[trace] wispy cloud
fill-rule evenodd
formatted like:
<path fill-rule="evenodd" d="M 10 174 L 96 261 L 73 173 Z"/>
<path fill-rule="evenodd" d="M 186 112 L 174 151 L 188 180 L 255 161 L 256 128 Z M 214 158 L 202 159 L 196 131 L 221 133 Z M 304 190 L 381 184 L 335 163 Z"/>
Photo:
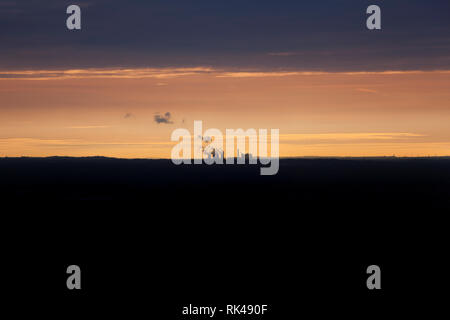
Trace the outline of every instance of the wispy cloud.
<path fill-rule="evenodd" d="M 450 70 L 423 71 L 416 70 L 418 71 L 387 71 L 371 72 L 367 71 L 355 72 L 333 72 L 311 71 L 274 71 L 260 72 L 256 71 L 252 72 L 243 71 L 233 72 L 223 72 L 217 75 L 217 77 L 242 78 L 257 77 L 276 77 L 299 76 L 309 76 L 332 75 L 345 75 L 349 76 L 368 75 L 405 75 L 438 73 L 443 74 L 450 74 Z"/>
<path fill-rule="evenodd" d="M 212 68 L 204 67 L 194 67 L 190 68 L 146 68 L 124 69 L 79 69 L 57 70 L 38 70 L 0 71 L 0 79 L 36 80 L 83 79 L 101 79 L 105 78 L 112 79 L 133 79 L 150 78 L 163 79 L 207 73 L 214 71 Z"/>
<path fill-rule="evenodd" d="M 5 145 L 17 145 L 40 146 L 51 146 L 55 147 L 59 146 L 66 147 L 73 147 L 96 146 L 128 146 L 132 145 L 139 146 L 164 145 L 173 145 L 173 142 L 157 141 L 91 141 L 87 141 L 80 139 L 56 139 L 34 138 L 30 138 L 26 137 L 24 138 L 0 138 L 0 146 Z"/>
<path fill-rule="evenodd" d="M 411 71 L 383 71 L 335 72 L 286 70 L 288 71 L 230 71 L 199 66 L 190 68 L 158 68 L 110 69 L 78 69 L 56 70 L 32 70 L 0 71 L 0 80 L 55 80 L 78 79 L 143 79 L 148 78 L 165 79 L 208 74 L 221 78 L 250 78 L 273 77 L 304 76 L 337 75 L 357 76 L 358 75 L 402 75 L 425 74 L 450 74 L 450 70 L 420 71 L 421 70 Z M 156 86 L 164 86 L 168 84 L 167 82 L 157 82 Z"/>
<path fill-rule="evenodd" d="M 243 72 L 226 72 L 218 74 L 217 77 L 239 78 L 246 78 L 251 77 L 255 78 L 266 77 L 280 77 L 291 76 L 304 75 L 325 74 L 327 73 L 317 72 L 269 72 L 247 72 L 241 71 Z"/>
<path fill-rule="evenodd" d="M 339 144 L 342 142 L 351 142 L 364 140 L 367 144 L 371 141 L 389 140 L 391 142 L 400 141 L 404 141 L 423 137 L 427 137 L 427 135 L 415 133 L 392 132 L 379 132 L 375 133 L 323 133 L 301 134 L 280 134 L 279 137 L 281 143 L 305 143 L 313 141 L 316 142 L 329 142 L 335 144 Z M 257 142 L 259 138 L 258 134 L 254 135 L 252 134 L 248 135 L 244 133 L 240 134 L 236 134 L 236 136 L 248 137 L 249 141 Z M 230 141 L 234 141 L 234 137 L 226 136 L 224 140 Z M 206 142 L 210 142 L 211 137 L 200 137 Z"/>
<path fill-rule="evenodd" d="M 357 140 L 382 140 L 405 139 L 421 137 L 425 137 L 426 135 L 414 133 L 390 132 L 379 132 L 377 133 L 325 133 L 303 134 L 281 134 L 279 139 L 285 142 L 294 142 L 324 140 L 342 141 Z"/>

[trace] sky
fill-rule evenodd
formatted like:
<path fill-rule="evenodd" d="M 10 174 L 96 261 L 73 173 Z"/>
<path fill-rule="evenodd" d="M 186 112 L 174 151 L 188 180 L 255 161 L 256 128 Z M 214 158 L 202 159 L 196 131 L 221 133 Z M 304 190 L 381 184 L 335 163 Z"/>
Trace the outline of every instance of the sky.
<path fill-rule="evenodd" d="M 194 3 L 186 1 L 124 1 L 108 0 L 76 1 L 44 0 L 14 1 L 0 0 L 0 156 L 107 156 L 133 158 L 168 158 L 174 144 L 169 137 L 176 128 L 193 129 L 193 120 L 202 120 L 204 128 L 280 129 L 280 156 L 423 156 L 450 155 L 450 1 L 381 1 L 269 1 L 201 0 Z M 71 4 L 79 4 L 82 11 L 82 30 L 75 31 L 66 29 L 66 7 Z M 382 30 L 366 29 L 366 7 L 378 3 L 382 13 Z"/>

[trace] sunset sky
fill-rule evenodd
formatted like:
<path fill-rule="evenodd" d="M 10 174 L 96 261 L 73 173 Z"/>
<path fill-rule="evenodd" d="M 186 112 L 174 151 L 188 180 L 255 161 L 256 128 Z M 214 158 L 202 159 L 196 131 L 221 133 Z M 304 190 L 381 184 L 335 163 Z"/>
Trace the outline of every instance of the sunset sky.
<path fill-rule="evenodd" d="M 102 1 L 0 1 L 0 156 L 105 156 L 135 158 L 169 158 L 172 146 L 169 135 L 177 128 L 193 129 L 193 120 L 202 120 L 204 128 L 280 129 L 280 156 L 450 156 L 450 1 L 378 1 L 382 11 L 382 30 L 370 31 L 365 28 L 365 8 L 374 1 L 196 1 Z M 82 31 L 68 31 L 65 25 L 66 6 L 78 3 L 82 9 Z M 155 121 L 155 116 L 163 116 L 170 113 L 167 123 Z"/>

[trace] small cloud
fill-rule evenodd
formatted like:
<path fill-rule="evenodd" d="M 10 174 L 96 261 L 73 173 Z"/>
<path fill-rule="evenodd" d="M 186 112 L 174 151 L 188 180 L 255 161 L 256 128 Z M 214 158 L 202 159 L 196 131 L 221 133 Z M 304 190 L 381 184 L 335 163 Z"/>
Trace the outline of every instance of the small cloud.
<path fill-rule="evenodd" d="M 134 117 L 134 114 L 130 113 L 126 113 L 124 116 L 125 119 L 128 119 Z"/>
<path fill-rule="evenodd" d="M 155 86 L 166 86 L 169 84 L 165 82 L 159 82 L 155 84 L 157 85 Z"/>
<path fill-rule="evenodd" d="M 163 123 L 166 124 L 171 124 L 173 123 L 172 119 L 171 114 L 170 112 L 166 112 L 164 115 L 156 114 L 154 117 L 154 121 L 159 124 Z"/>

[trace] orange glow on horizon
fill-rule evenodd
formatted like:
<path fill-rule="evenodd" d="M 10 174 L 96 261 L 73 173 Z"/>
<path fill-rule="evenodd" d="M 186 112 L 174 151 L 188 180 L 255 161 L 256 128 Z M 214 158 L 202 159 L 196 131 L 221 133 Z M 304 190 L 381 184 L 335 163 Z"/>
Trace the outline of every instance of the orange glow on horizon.
<path fill-rule="evenodd" d="M 450 72 L 446 70 L 427 72 L 421 71 L 347 72 L 337 73 L 297 71 L 286 72 L 217 70 L 207 67 L 190 68 L 100 69 L 0 71 L 0 156 L 106 156 L 130 158 L 169 158 L 173 144 L 170 140 L 170 133 L 177 128 L 186 128 L 192 132 L 193 120 L 202 120 L 205 128 L 217 128 L 225 132 L 226 128 L 280 129 L 280 157 L 309 156 L 444 156 L 450 155 Z M 171 112 L 173 124 L 155 123 L 154 115 Z"/>

